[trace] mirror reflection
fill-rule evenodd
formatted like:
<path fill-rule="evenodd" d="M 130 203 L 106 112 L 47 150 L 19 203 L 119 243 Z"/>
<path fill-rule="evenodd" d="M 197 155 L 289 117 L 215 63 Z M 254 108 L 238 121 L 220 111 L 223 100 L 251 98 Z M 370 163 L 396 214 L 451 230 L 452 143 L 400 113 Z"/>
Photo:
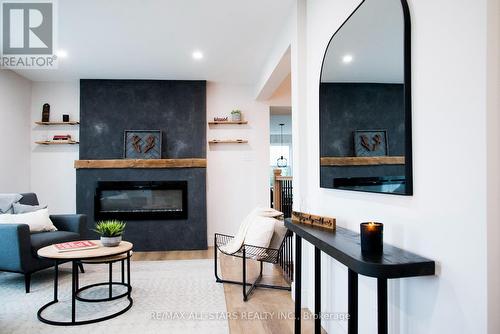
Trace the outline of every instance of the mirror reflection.
<path fill-rule="evenodd" d="M 405 67 L 410 67 L 409 60 L 405 56 L 405 42 L 409 44 L 409 36 L 405 36 L 405 24 L 410 24 L 401 0 L 365 0 L 334 35 L 330 41 L 324 57 L 320 83 L 320 162 L 321 166 L 320 187 L 350 190 L 412 195 L 411 168 L 411 119 L 409 86 L 405 84 L 405 79 L 409 81 L 409 71 L 405 74 Z"/>

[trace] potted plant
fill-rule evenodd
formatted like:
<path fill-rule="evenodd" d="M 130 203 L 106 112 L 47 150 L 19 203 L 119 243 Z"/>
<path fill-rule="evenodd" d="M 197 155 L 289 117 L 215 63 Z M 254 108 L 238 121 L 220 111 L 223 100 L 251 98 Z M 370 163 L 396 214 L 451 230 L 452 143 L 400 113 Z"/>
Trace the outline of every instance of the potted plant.
<path fill-rule="evenodd" d="M 100 235 L 100 240 L 103 246 L 108 247 L 114 247 L 119 245 L 122 240 L 122 235 L 124 231 L 126 225 L 124 222 L 117 220 L 103 220 L 105 221 L 100 221 L 96 223 L 94 231 Z"/>
<path fill-rule="evenodd" d="M 233 122 L 237 122 L 241 121 L 242 117 L 242 115 L 241 110 L 236 109 L 231 111 L 231 117 Z"/>

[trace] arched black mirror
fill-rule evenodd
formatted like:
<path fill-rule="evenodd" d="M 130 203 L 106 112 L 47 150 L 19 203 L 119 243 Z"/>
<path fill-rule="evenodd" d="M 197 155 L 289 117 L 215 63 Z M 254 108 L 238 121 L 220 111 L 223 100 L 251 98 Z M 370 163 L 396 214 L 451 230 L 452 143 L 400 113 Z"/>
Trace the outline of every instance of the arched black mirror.
<path fill-rule="evenodd" d="M 319 94 L 320 130 L 320 187 L 348 190 L 408 195 L 412 195 L 411 92 L 411 36 L 409 10 L 406 0 L 364 0 L 331 38 L 324 56 L 321 74 Z"/>

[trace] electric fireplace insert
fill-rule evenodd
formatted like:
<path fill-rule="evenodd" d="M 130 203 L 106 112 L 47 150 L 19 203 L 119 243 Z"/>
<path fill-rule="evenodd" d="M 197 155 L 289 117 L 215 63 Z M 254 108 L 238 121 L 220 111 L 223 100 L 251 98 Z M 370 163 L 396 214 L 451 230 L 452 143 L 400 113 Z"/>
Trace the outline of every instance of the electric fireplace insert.
<path fill-rule="evenodd" d="M 187 181 L 98 181 L 95 192 L 94 215 L 96 220 L 107 219 L 141 220 L 152 219 L 164 220 L 171 219 L 187 219 Z"/>

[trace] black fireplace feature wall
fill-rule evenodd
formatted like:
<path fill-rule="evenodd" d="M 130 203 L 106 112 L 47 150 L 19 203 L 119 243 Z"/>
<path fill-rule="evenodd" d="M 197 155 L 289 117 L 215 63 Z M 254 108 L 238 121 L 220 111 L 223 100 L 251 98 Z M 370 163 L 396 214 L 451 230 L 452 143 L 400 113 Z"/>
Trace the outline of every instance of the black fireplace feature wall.
<path fill-rule="evenodd" d="M 125 219 L 130 220 L 153 219 L 187 219 L 187 181 L 99 181 L 97 184 L 94 201 L 94 216 L 96 220 L 107 219 Z"/>
<path fill-rule="evenodd" d="M 124 234 L 124 239 L 133 243 L 136 251 L 198 250 L 207 248 L 206 167 L 178 168 L 80 168 L 76 170 L 76 208 L 78 213 L 87 214 L 87 228 L 81 237 L 94 240 L 99 237 L 94 231 L 96 222 L 107 217 L 125 221 L 127 225 Z M 79 160 L 92 160 L 123 159 L 124 130 L 160 130 L 162 134 L 161 157 L 165 159 L 206 158 L 206 81 L 142 80 L 85 80 L 80 80 L 80 135 Z M 165 181 L 174 182 L 184 181 L 182 214 L 175 209 L 180 195 L 179 191 L 164 192 L 157 188 L 148 192 L 137 189 L 129 189 L 125 194 L 122 190 L 120 196 L 133 196 L 134 201 L 117 203 L 117 185 L 122 182 L 143 182 L 152 186 Z M 155 206 L 146 205 L 138 209 L 137 204 L 145 204 L 148 196 L 157 198 Z M 156 212 L 156 204 L 168 199 L 171 203 L 160 209 L 164 212 Z M 95 198 L 98 193 L 105 198 L 96 202 Z"/>

